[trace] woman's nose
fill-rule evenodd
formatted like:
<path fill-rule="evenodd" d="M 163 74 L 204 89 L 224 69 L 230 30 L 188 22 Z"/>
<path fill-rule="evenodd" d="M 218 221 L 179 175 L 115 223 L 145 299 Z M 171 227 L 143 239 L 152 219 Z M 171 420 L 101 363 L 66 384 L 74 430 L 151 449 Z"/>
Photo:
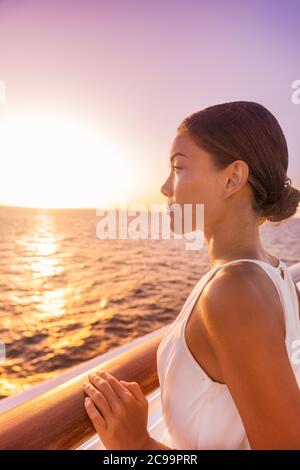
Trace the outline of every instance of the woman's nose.
<path fill-rule="evenodd" d="M 167 180 L 161 187 L 161 192 L 164 196 L 168 197 L 169 195 L 167 188 Z"/>

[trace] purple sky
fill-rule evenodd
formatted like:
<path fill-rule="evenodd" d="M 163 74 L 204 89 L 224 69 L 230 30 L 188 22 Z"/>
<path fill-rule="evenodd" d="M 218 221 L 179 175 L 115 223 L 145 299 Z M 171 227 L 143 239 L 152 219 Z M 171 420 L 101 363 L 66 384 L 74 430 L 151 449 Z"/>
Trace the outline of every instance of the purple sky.
<path fill-rule="evenodd" d="M 216 103 L 240 99 L 258 101 L 273 112 L 285 132 L 290 152 L 289 174 L 295 187 L 300 187 L 300 106 L 291 103 L 292 81 L 300 78 L 300 1 L 186 1 L 166 0 L 162 1 L 22 0 L 0 0 L 0 79 L 6 82 L 7 104 L 0 109 L 1 114 L 20 110 L 49 111 L 59 114 L 66 111 L 115 137 L 119 146 L 126 148 L 127 167 L 134 168 L 134 196 L 140 201 L 165 201 L 160 194 L 160 187 L 167 175 L 169 150 L 178 124 L 187 114 Z M 0 203 L 7 203 L 6 196 L 0 190 Z"/>

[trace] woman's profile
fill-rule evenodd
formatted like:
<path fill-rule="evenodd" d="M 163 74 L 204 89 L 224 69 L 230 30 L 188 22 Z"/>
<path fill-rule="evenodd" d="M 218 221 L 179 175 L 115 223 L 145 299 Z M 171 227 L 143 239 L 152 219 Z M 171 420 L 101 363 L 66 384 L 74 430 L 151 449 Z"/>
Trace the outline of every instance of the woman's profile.
<path fill-rule="evenodd" d="M 262 245 L 259 227 L 264 221 L 279 222 L 291 217 L 296 213 L 300 199 L 300 192 L 294 188 L 288 174 L 288 148 L 283 132 L 275 117 L 263 106 L 254 102 L 236 101 L 211 106 L 187 117 L 178 127 L 171 149 L 170 157 L 171 171 L 161 189 L 169 205 L 204 204 L 204 232 L 211 268 L 196 284 L 175 320 L 168 329 L 157 350 L 157 363 L 163 414 L 166 429 L 161 442 L 148 437 L 143 449 L 300 449 L 300 361 L 294 361 L 294 348 L 300 341 L 299 292 L 285 262 L 268 253 Z M 175 213 L 170 212 L 171 229 L 175 230 Z M 96 419 L 97 411 L 90 409 L 89 416 Z M 139 420 L 140 429 L 144 429 L 144 420 Z M 193 230 L 199 229 L 193 217 Z"/>

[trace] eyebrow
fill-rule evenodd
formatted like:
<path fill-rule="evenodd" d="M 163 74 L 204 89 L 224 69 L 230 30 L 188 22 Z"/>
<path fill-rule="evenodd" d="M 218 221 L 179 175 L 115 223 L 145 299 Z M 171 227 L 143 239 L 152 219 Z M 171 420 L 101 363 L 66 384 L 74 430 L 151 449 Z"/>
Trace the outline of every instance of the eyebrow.
<path fill-rule="evenodd" d="M 183 157 L 189 158 L 189 157 L 181 152 L 177 152 L 173 154 L 170 158 L 170 162 L 172 162 L 172 161 L 175 157 L 180 155 L 181 156 L 185 156 Z"/>

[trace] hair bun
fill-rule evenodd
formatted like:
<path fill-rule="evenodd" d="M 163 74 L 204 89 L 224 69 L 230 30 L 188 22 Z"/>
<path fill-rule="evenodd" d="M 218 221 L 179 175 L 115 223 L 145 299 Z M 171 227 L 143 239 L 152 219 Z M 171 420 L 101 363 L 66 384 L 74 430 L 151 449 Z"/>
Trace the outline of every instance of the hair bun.
<path fill-rule="evenodd" d="M 263 215 L 268 221 L 274 222 L 281 221 L 294 215 L 297 210 L 300 199 L 300 191 L 293 187 L 291 178 L 287 177 L 285 179 L 283 190 L 276 192 L 277 196 L 270 196 L 271 202 L 262 205 L 262 209 Z M 275 191 L 268 194 L 271 195 L 275 195 Z"/>

